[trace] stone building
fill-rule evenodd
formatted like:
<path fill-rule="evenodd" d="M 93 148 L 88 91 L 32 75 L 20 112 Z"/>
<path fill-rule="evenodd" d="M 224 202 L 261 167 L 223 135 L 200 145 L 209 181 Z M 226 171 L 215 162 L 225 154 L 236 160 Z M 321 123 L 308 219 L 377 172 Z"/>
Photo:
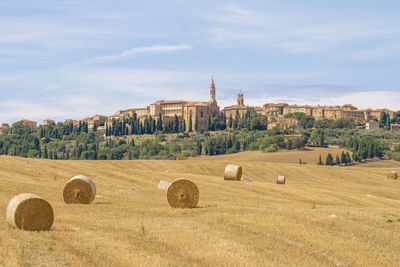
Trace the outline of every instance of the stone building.
<path fill-rule="evenodd" d="M 282 109 L 282 114 L 284 115 L 290 113 L 302 112 L 309 116 L 313 116 L 316 120 L 327 119 L 337 120 L 343 118 L 356 120 L 362 122 L 370 120 L 374 118 L 380 120 L 382 113 L 384 112 L 388 114 L 390 118 L 394 118 L 394 112 L 390 110 L 386 109 L 379 109 L 375 110 L 369 109 L 360 110 L 356 107 L 350 104 L 348 104 L 341 106 L 308 106 L 288 105 L 284 103 L 280 103 L 276 104 L 272 103 L 268 103 L 263 106 L 267 114 L 274 116 L 279 115 L 279 110 Z"/>
<path fill-rule="evenodd" d="M 238 96 L 237 100 L 237 104 L 235 105 L 228 106 L 224 108 L 224 112 L 226 113 L 226 117 L 229 119 L 232 115 L 232 119 L 236 119 L 237 114 L 239 114 L 239 117 L 244 117 L 247 110 L 254 111 L 255 109 L 254 107 L 246 106 L 244 103 L 244 98 L 242 93 L 239 93 Z"/>
<path fill-rule="evenodd" d="M 290 106 L 286 103 L 280 103 L 274 104 L 276 103 L 266 103 L 268 104 L 264 104 L 263 106 L 266 115 L 274 115 L 272 116 L 282 115 L 284 107 Z"/>
<path fill-rule="evenodd" d="M 291 134 L 287 135 L 283 135 L 284 139 L 285 144 L 286 143 L 290 140 L 298 140 L 302 139 L 302 135 L 300 134 Z"/>
<path fill-rule="evenodd" d="M 26 125 L 32 128 L 36 128 L 37 126 L 37 122 L 25 119 L 24 119 L 19 122 L 21 122 L 25 125 Z"/>
<path fill-rule="evenodd" d="M 195 124 L 197 119 L 197 130 L 206 130 L 208 116 L 214 115 L 214 116 L 218 115 L 220 109 L 217 104 L 216 97 L 216 90 L 213 78 L 212 77 L 209 89 L 209 101 L 203 102 L 199 101 L 177 100 L 161 100 L 151 104 L 148 109 L 150 116 L 154 116 L 157 120 L 160 113 L 164 121 L 172 119 L 176 115 L 180 119 L 185 120 L 186 128 L 187 132 L 189 129 L 189 124 L 191 119 L 192 123 L 192 130 L 195 131 Z"/>
<path fill-rule="evenodd" d="M 274 128 L 279 128 L 286 129 L 295 128 L 297 125 L 297 120 L 296 120 L 293 118 L 285 118 L 285 117 L 281 115 L 279 116 L 268 116 L 268 130 L 270 130 Z"/>
<path fill-rule="evenodd" d="M 51 123 L 55 123 L 55 121 L 51 119 L 45 119 L 47 120 L 43 120 L 43 125 L 47 126 L 48 125 L 53 124 Z"/>
<path fill-rule="evenodd" d="M 10 129 L 10 125 L 6 123 L 2 123 L 2 125 L 0 127 L 0 135 L 6 134 L 8 133 Z"/>
<path fill-rule="evenodd" d="M 367 130 L 372 130 L 379 129 L 380 127 L 379 122 L 377 122 L 373 120 L 370 121 L 365 124 Z"/>
<path fill-rule="evenodd" d="M 108 119 L 108 117 L 107 116 L 99 115 L 94 115 L 96 116 L 89 117 L 82 120 L 84 122 L 88 123 L 88 129 L 93 129 L 94 125 L 96 125 L 96 127 L 101 126 L 103 126 Z"/>
<path fill-rule="evenodd" d="M 400 124 L 396 124 L 394 123 L 390 125 L 390 129 L 393 131 L 394 130 L 400 130 Z"/>
<path fill-rule="evenodd" d="M 208 116 L 218 116 L 220 109 L 217 104 L 216 97 L 216 90 L 213 78 L 212 77 L 209 89 L 209 101 L 205 102 L 195 102 L 191 101 L 186 103 L 183 108 L 183 118 L 185 121 L 186 127 L 186 131 L 190 130 L 189 129 L 190 120 L 192 120 L 192 130 L 207 130 L 207 122 Z M 196 119 L 197 121 L 197 129 L 195 129 Z"/>
<path fill-rule="evenodd" d="M 160 100 L 150 105 L 149 109 L 150 111 L 150 115 L 153 116 L 157 116 L 160 114 L 164 117 L 173 117 L 176 115 L 180 118 L 183 114 L 183 110 L 185 105 L 191 102 L 192 101 L 180 100 Z"/>
<path fill-rule="evenodd" d="M 68 119 L 63 123 L 68 124 L 72 123 L 74 127 L 75 126 L 79 126 L 79 121 L 77 120 Z"/>
<path fill-rule="evenodd" d="M 307 115 L 311 116 L 312 114 L 312 107 L 310 106 L 304 106 L 292 105 L 288 105 L 283 107 L 283 115 L 291 113 L 295 113 L 299 112 L 304 113 Z"/>

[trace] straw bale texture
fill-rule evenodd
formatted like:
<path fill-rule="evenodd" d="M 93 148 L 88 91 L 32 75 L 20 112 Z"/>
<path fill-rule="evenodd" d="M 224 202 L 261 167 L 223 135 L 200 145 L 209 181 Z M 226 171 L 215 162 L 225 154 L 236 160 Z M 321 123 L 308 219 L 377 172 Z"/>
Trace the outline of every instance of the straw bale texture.
<path fill-rule="evenodd" d="M 78 175 L 70 179 L 67 183 L 64 188 L 63 195 L 64 201 L 68 204 L 90 204 L 94 200 L 96 193 L 96 188 L 94 183 L 87 177 L 82 175 Z"/>
<path fill-rule="evenodd" d="M 394 180 L 398 178 L 398 173 L 396 171 L 392 171 L 388 173 L 387 176 L 388 179 L 393 179 Z"/>
<path fill-rule="evenodd" d="M 231 164 L 228 164 L 225 169 L 224 178 L 224 180 L 233 180 L 240 181 L 242 177 L 242 167 L 240 166 L 235 165 Z"/>
<path fill-rule="evenodd" d="M 167 193 L 167 199 L 171 207 L 176 208 L 194 208 L 197 204 L 199 200 L 199 192 L 198 188 L 196 184 L 186 179 L 175 179 L 168 188 Z"/>
<path fill-rule="evenodd" d="M 277 184 L 285 184 L 286 178 L 285 176 L 280 176 L 282 175 L 278 176 L 277 180 Z"/>
<path fill-rule="evenodd" d="M 54 213 L 52 208 L 50 204 L 40 196 L 33 194 L 21 194 L 14 197 L 9 203 L 7 209 L 7 220 L 10 226 L 23 230 L 36 231 L 45 230 L 49 230 L 53 224 L 54 218 Z"/>

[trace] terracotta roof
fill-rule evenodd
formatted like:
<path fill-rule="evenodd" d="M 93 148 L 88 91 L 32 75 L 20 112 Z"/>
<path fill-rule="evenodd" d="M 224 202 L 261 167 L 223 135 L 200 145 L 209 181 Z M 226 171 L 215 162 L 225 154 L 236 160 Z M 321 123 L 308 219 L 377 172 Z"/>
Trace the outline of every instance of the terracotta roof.
<path fill-rule="evenodd" d="M 165 104 L 180 103 L 185 103 L 190 102 L 192 101 L 180 100 L 160 100 L 158 101 L 157 101 L 154 103 Z"/>
<path fill-rule="evenodd" d="M 209 106 L 206 104 L 211 102 L 202 102 L 196 101 L 198 102 L 190 102 L 184 105 L 187 106 L 206 106 L 204 107 Z"/>
<path fill-rule="evenodd" d="M 231 105 L 233 106 L 228 106 L 223 109 L 247 109 L 248 106 L 244 105 L 239 105 L 241 106 L 237 105 Z"/>

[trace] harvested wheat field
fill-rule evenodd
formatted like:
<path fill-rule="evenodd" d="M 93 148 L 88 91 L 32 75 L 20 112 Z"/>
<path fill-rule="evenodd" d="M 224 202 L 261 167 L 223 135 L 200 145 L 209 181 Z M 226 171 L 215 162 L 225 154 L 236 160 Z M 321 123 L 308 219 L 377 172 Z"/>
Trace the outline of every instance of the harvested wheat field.
<path fill-rule="evenodd" d="M 400 181 L 387 179 L 388 168 L 334 167 L 280 163 L 255 162 L 243 160 L 239 157 L 229 162 L 219 158 L 183 161 L 56 161 L 0 156 L 0 266 L 341 266 L 400 266 Z M 50 231 L 38 232 L 23 231 L 9 227 L 6 220 L 5 211 L 9 200 L 20 193 L 35 193 L 46 199 L 54 208 L 54 222 Z M 197 184 L 200 194 L 197 209 L 172 209 L 168 203 L 165 191 L 156 189 L 159 180 L 172 181 L 176 178 L 185 178 Z M 78 173 L 89 177 L 96 185 L 96 199 L 89 205 L 66 205 L 63 200 L 63 189 L 66 182 Z M 225 166 L 229 163 L 243 166 L 243 174 L 253 178 L 253 183 L 223 180 Z M 285 185 L 276 185 L 277 175 L 288 177 Z"/>

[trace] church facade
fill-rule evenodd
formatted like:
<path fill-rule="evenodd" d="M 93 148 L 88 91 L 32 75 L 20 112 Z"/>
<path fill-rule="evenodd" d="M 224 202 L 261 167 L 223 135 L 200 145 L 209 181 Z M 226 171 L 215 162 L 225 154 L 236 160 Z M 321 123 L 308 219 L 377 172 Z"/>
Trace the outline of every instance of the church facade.
<path fill-rule="evenodd" d="M 218 115 L 220 109 L 217 103 L 216 98 L 216 90 L 213 78 L 212 77 L 211 82 L 209 89 L 209 101 L 203 102 L 199 101 L 177 100 L 161 100 L 151 104 L 148 108 L 150 117 L 151 116 L 157 119 L 161 113 L 163 121 L 171 120 L 176 116 L 181 119 L 185 120 L 186 128 L 188 132 L 190 123 L 192 125 L 191 129 L 194 131 L 203 130 L 207 130 L 207 122 L 208 116 L 214 115 L 214 116 Z"/>

